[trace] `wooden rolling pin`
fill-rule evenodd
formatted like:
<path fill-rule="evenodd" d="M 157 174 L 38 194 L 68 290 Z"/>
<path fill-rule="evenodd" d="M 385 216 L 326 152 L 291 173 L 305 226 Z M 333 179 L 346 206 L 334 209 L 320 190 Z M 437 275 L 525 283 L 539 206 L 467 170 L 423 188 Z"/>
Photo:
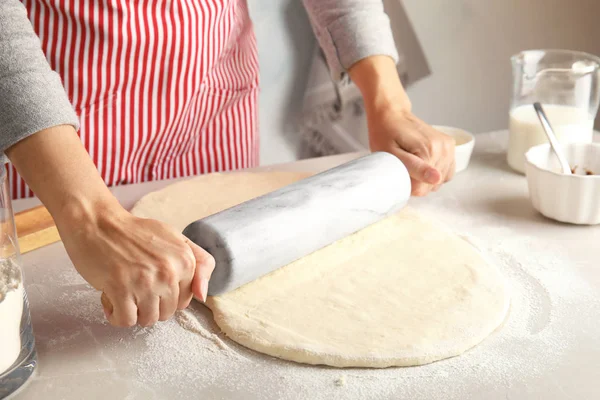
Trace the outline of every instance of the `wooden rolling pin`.
<path fill-rule="evenodd" d="M 15 221 L 19 245 L 21 254 L 26 253 L 56 242 L 61 240 L 54 222 L 47 209 L 43 206 L 39 206 L 34 208 L 20 212 L 15 215 Z"/>

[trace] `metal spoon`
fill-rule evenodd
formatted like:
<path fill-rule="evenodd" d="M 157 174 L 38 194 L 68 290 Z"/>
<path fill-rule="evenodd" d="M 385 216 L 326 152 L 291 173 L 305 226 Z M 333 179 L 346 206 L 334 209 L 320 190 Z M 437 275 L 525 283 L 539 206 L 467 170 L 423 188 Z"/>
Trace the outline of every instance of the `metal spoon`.
<path fill-rule="evenodd" d="M 571 175 L 572 173 L 570 166 L 566 158 L 563 153 L 559 143 L 555 135 L 547 117 L 543 109 L 541 104 L 539 102 L 535 102 L 533 105 L 540 121 L 543 127 L 544 131 L 557 158 L 562 169 L 562 173 L 567 175 Z"/>

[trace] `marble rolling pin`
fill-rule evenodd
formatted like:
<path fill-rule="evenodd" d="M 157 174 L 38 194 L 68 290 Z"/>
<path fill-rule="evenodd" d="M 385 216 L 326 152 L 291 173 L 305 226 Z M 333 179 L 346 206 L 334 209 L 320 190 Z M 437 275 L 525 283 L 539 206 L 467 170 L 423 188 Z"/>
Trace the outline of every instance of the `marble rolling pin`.
<path fill-rule="evenodd" d="M 209 295 L 217 295 L 227 292 L 277 269 L 366 227 L 404 207 L 409 200 L 411 189 L 410 177 L 404 165 L 396 157 L 386 153 L 373 153 L 277 190 L 192 223 L 185 228 L 183 234 L 213 255 L 216 260 L 216 267 L 209 284 Z"/>

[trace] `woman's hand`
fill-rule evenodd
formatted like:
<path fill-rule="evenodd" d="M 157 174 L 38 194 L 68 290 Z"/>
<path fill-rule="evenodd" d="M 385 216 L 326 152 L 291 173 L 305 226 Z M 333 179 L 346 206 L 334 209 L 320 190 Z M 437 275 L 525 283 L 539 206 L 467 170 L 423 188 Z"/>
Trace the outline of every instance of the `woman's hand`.
<path fill-rule="evenodd" d="M 22 140 L 8 149 L 6 153 L 21 175 L 48 209 L 55 221 L 66 249 L 78 272 L 95 288 L 103 292 L 102 301 L 107 317 L 112 324 L 118 326 L 151 325 L 157 321 L 167 319 L 179 308 L 186 308 L 193 295 L 204 300 L 207 294 L 208 282 L 214 268 L 214 258 L 172 228 L 158 221 L 134 217 L 123 208 L 104 183 L 73 128 L 69 126 L 58 126 L 41 131 Z"/>
<path fill-rule="evenodd" d="M 213 257 L 170 226 L 155 220 L 137 218 L 118 206 L 110 209 L 101 208 L 90 213 L 69 213 L 69 218 L 56 220 L 63 243 L 77 271 L 95 288 L 103 292 L 102 301 L 107 319 L 115 326 L 149 325 L 169 319 L 176 310 L 186 308 L 194 296 L 202 300 L 206 299 L 209 278 L 215 266 Z"/>
<path fill-rule="evenodd" d="M 385 111 L 367 114 L 368 120 L 370 147 L 372 151 L 385 151 L 396 155 L 406 167 L 411 178 L 412 196 L 424 196 L 432 191 L 437 191 L 441 184 L 450 180 L 453 176 L 455 167 L 454 160 L 454 153 L 455 143 L 453 138 L 436 130 L 416 117 L 411 113 L 402 109 L 390 109 Z"/>
<path fill-rule="evenodd" d="M 411 104 L 400 82 L 395 65 L 392 59 L 386 56 L 372 56 L 359 61 L 349 69 L 350 76 L 362 92 L 367 115 L 371 151 L 385 151 L 397 156 L 407 168 L 411 178 L 412 194 L 416 196 L 423 196 L 438 189 L 443 183 L 451 179 L 454 173 L 454 140 L 450 136 L 438 131 L 415 116 L 411 111 Z"/>

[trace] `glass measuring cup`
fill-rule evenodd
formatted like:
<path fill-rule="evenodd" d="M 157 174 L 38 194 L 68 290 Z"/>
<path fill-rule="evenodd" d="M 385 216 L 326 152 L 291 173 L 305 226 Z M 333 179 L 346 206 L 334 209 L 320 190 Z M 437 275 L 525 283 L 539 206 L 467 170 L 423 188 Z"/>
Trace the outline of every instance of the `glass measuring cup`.
<path fill-rule="evenodd" d="M 37 359 L 27 296 L 24 290 L 20 254 L 9 191 L 9 185 L 5 166 L 0 164 L 0 398 L 4 398 L 19 389 L 29 378 L 35 370 Z"/>
<path fill-rule="evenodd" d="M 507 160 L 511 168 L 524 174 L 525 160 L 524 155 L 530 147 L 548 142 L 533 107 L 533 102 L 541 102 L 560 143 L 583 143 L 592 141 L 594 120 L 596 116 L 600 100 L 600 58 L 586 53 L 566 50 L 529 50 L 517 54 L 511 57 L 513 76 L 513 90 L 509 118 L 509 137 Z"/>

